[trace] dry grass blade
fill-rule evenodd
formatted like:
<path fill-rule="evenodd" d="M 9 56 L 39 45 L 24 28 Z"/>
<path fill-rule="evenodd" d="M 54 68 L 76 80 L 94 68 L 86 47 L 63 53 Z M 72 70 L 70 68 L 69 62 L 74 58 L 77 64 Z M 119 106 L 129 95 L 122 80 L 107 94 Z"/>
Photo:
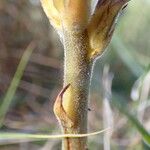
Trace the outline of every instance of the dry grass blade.
<path fill-rule="evenodd" d="M 104 126 L 102 127 L 106 128 L 110 126 L 111 127 L 113 127 L 113 114 L 110 104 L 109 100 L 110 101 L 111 90 L 113 77 L 113 74 L 109 72 L 109 66 L 107 65 L 104 66 L 102 81 L 103 81 L 103 94 L 104 92 L 103 99 L 103 124 Z M 110 141 L 111 141 L 112 132 L 106 132 L 105 131 L 103 140 L 104 142 L 104 150 L 109 150 L 111 149 L 111 145 Z"/>
<path fill-rule="evenodd" d="M 74 138 L 85 137 L 97 135 L 102 133 L 107 132 L 111 129 L 109 128 L 108 128 L 98 131 L 90 133 L 80 134 L 68 134 L 52 135 L 37 134 L 33 134 L 19 133 L 10 133 L 0 132 L 0 139 L 54 139 L 65 138 L 69 137 L 70 138 Z"/>

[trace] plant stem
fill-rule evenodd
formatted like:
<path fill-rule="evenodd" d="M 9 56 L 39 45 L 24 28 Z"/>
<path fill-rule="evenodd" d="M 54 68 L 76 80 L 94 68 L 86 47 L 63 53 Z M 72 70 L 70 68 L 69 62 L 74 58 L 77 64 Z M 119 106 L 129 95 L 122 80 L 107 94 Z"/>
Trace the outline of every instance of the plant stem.
<path fill-rule="evenodd" d="M 70 83 L 70 88 L 65 92 L 63 100 L 63 106 L 66 113 L 73 123 L 73 127 L 68 127 L 64 124 L 62 127 L 65 134 L 76 134 L 87 133 L 87 121 L 88 99 L 89 88 L 90 78 L 90 63 L 89 63 L 87 58 L 88 46 L 88 42 L 87 35 L 86 31 L 79 32 L 73 31 L 64 31 L 64 46 L 65 50 L 64 71 L 64 86 L 65 86 Z M 65 138 L 63 141 L 63 150 L 85 150 L 87 146 L 86 144 L 87 142 L 87 138 Z"/>

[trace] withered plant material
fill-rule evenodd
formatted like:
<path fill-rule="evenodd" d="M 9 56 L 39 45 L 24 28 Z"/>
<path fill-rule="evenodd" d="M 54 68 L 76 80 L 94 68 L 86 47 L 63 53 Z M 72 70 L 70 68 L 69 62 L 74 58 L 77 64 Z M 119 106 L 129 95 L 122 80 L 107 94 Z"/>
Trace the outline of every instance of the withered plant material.
<path fill-rule="evenodd" d="M 108 45 L 114 32 L 116 21 L 118 15 L 123 9 L 127 5 L 128 0 L 98 0 L 93 14 L 91 12 L 93 9 L 91 5 L 92 1 L 90 0 L 41 0 L 42 5 L 45 12 L 50 22 L 59 34 L 63 44 L 65 52 L 64 56 L 64 87 L 61 93 L 58 97 L 55 103 L 54 108 L 54 112 L 60 123 L 64 134 L 79 134 L 87 132 L 87 119 L 89 87 L 91 75 L 91 70 L 93 62 L 97 57 L 101 55 Z M 67 150 L 83 150 L 87 149 L 87 138 L 64 138 L 63 143 L 62 149 Z"/>

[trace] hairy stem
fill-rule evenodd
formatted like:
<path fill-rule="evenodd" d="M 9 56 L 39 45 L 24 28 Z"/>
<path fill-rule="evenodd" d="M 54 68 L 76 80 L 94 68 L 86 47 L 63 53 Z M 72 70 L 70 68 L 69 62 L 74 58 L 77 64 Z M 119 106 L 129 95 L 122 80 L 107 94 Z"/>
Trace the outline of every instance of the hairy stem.
<path fill-rule="evenodd" d="M 87 59 L 88 45 L 88 39 L 86 31 L 79 32 L 73 31 L 64 31 L 64 46 L 65 50 L 64 75 L 64 86 L 68 85 L 66 84 L 70 84 L 70 85 L 69 89 L 65 92 L 63 100 L 63 106 L 66 113 L 73 123 L 73 126 L 69 127 L 68 126 L 64 124 L 62 127 L 65 134 L 71 134 L 86 133 L 87 131 L 87 121 L 88 99 L 89 88 L 90 76 L 90 65 Z M 65 138 L 63 141 L 63 150 L 84 150 L 87 148 L 86 141 L 87 143 L 87 138 Z"/>

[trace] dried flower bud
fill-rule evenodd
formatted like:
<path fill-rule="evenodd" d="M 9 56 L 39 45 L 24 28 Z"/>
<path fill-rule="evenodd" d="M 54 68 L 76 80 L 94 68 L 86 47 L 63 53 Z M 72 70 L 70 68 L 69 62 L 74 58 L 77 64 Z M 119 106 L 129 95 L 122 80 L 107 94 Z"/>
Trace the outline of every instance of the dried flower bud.
<path fill-rule="evenodd" d="M 88 0 L 41 0 L 42 5 L 44 10 L 50 21 L 50 22 L 59 33 L 63 33 L 63 29 L 67 31 L 80 32 L 87 30 L 87 36 L 89 39 L 88 59 L 92 61 L 95 57 L 100 56 L 105 49 L 108 45 L 112 37 L 113 32 L 115 28 L 116 20 L 117 17 L 119 13 L 124 7 L 124 6 L 129 0 L 94 0 L 96 1 Z M 94 8 L 93 7 L 95 7 L 94 14 L 92 15 L 90 10 Z M 96 8 L 95 6 L 92 7 L 90 8 L 94 1 L 94 5 L 96 4 Z"/>
<path fill-rule="evenodd" d="M 89 0 L 68 0 L 70 1 L 66 4 L 65 9 L 63 13 L 63 28 L 64 26 L 65 30 L 69 30 L 76 29 L 76 31 L 79 30 L 85 29 L 87 27 L 88 21 L 90 15 Z"/>
<path fill-rule="evenodd" d="M 49 20 L 52 25 L 56 30 L 60 30 L 61 28 L 61 22 L 59 13 L 54 4 L 53 0 L 41 0 L 41 3 L 44 10 L 46 14 L 49 19 Z"/>
<path fill-rule="evenodd" d="M 89 41 L 90 45 L 89 54 L 89 58 L 92 59 L 102 54 L 102 53 L 108 45 L 110 41 L 115 27 L 116 21 L 116 19 L 119 13 L 122 9 L 124 5 L 129 1 L 127 0 L 99 0 L 96 7 L 95 11 L 91 19 L 88 27 Z"/>

